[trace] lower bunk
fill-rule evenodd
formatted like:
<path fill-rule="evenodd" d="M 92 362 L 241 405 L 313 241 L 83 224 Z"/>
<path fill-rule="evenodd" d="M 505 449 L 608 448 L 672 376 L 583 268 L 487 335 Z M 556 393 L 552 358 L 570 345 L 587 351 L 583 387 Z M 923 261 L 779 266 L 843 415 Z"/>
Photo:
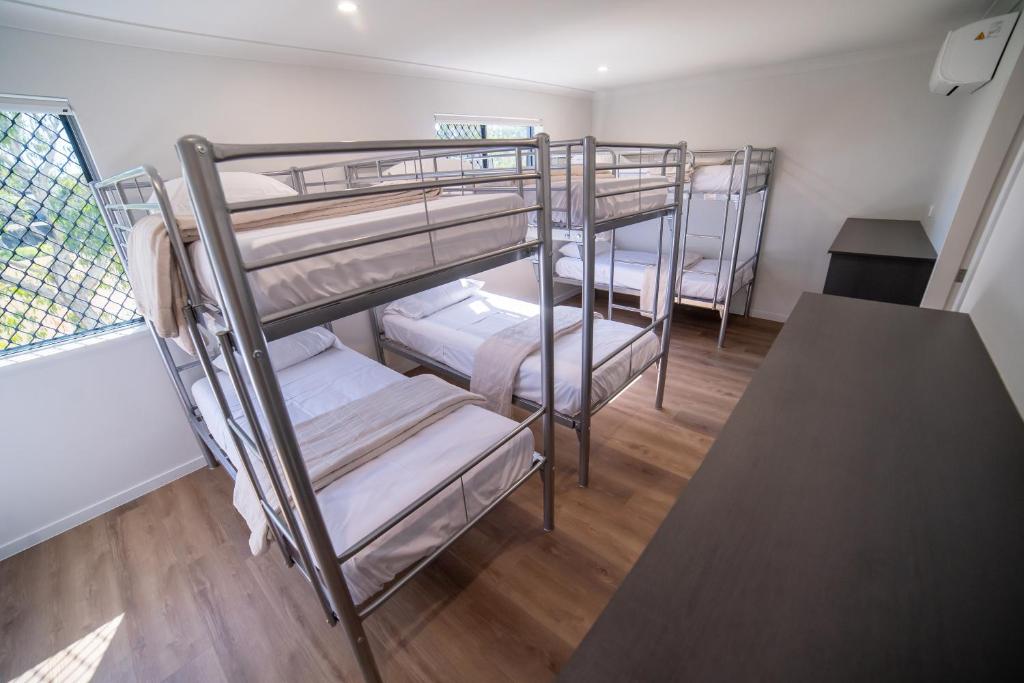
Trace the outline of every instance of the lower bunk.
<path fill-rule="evenodd" d="M 465 405 L 450 412 L 323 487 L 316 494 L 331 541 L 339 557 L 435 488 L 515 429 L 518 423 L 475 405 Z M 374 600 L 414 565 L 446 546 L 483 513 L 527 479 L 544 461 L 535 451 L 532 432 L 525 429 L 341 565 L 355 603 L 368 612 L 383 599 Z M 301 434 L 301 426 L 340 407 L 365 399 L 394 384 L 399 390 L 412 380 L 342 345 L 333 334 L 320 327 L 271 343 L 271 355 L 292 423 Z M 237 471 L 233 501 L 251 528 L 250 546 L 255 554 L 268 546 L 263 510 L 244 495 L 249 481 L 210 381 L 203 377 L 192 385 L 192 393 L 212 436 L 233 468 Z M 247 427 L 243 409 L 221 366 L 218 375 L 229 410 L 236 421 Z"/>
<path fill-rule="evenodd" d="M 658 257 L 657 253 L 616 249 L 613 267 L 610 250 L 598 254 L 595 258 L 594 280 L 598 289 L 607 290 L 613 278 L 614 293 L 639 297 L 642 303 L 637 311 L 649 317 Z M 687 254 L 677 286 L 676 303 L 720 310 L 724 304 L 729 278 L 733 272 L 732 261 Z M 555 272 L 559 282 L 581 286 L 583 277 L 583 260 L 574 256 L 563 256 L 555 262 Z M 750 258 L 738 265 L 733 276 L 733 295 L 752 284 L 756 259 Z"/>
<path fill-rule="evenodd" d="M 388 304 L 374 314 L 380 352 L 387 350 L 473 387 L 476 377 L 494 362 L 507 363 L 507 358 L 491 359 L 483 349 L 525 325 L 529 326 L 539 313 L 538 305 L 484 291 L 477 281 L 463 280 Z M 593 365 L 584 375 L 582 313 L 578 308 L 559 306 L 555 310 L 575 319 L 579 324 L 556 334 L 554 345 L 554 401 L 556 421 L 575 430 L 580 438 L 581 475 L 589 463 L 589 454 L 584 432 L 589 430 L 590 417 L 624 390 L 662 356 L 661 340 L 651 329 L 600 318 L 593 321 Z M 516 368 L 507 389 L 513 403 L 528 410 L 535 410 L 541 399 L 542 366 L 539 351 L 528 353 Z M 583 395 L 589 390 L 589 405 Z"/>

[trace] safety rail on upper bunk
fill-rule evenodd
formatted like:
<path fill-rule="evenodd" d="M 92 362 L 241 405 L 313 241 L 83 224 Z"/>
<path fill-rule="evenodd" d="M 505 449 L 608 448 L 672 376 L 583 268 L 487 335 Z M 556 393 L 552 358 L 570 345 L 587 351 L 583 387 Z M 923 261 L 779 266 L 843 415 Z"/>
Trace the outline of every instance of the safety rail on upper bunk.
<path fill-rule="evenodd" d="M 216 282 L 217 302 L 203 294 L 164 183 L 153 169 L 144 166 L 92 184 L 119 255 L 130 269 L 127 239 L 138 214 L 160 213 L 186 290 L 181 311 L 189 334 L 248 477 L 287 563 L 297 565 L 313 586 L 330 623 L 343 622 L 365 679 L 380 680 L 361 622 L 497 504 L 540 470 L 544 480 L 544 527 L 553 529 L 553 341 L 550 216 L 549 139 L 542 133 L 533 139 L 484 141 L 439 140 L 238 145 L 213 143 L 196 136 L 184 137 L 176 144 L 200 237 Z M 268 342 L 463 277 L 537 254 L 545 277 L 541 279 L 542 403 L 531 415 L 397 514 L 338 553 L 330 539 L 268 351 Z M 444 543 L 401 574 L 394 583 L 356 606 L 340 566 L 407 518 L 543 417 L 543 456 L 537 455 L 529 469 Z M 392 152 L 490 154 L 510 151 L 537 159 L 533 170 L 426 179 L 359 186 L 347 181 L 342 188 L 312 191 L 300 173 L 288 172 L 299 186 L 297 195 L 231 203 L 227 201 L 217 165 L 227 162 L 265 158 Z M 232 219 L 238 213 L 412 191 L 421 193 L 426 224 L 355 238 L 248 262 L 242 257 Z M 430 245 L 431 266 L 377 280 L 349 291 L 327 295 L 270 314 L 260 315 L 249 277 L 263 269 L 424 234 Z M 541 230 L 535 237 L 439 263 L 433 235 L 451 228 L 533 212 Z M 431 224 L 428 191 L 448 192 L 463 187 L 504 183 L 523 193 L 524 184 L 533 183 L 534 203 L 498 212 L 488 211 Z M 180 375 L 195 362 L 177 363 L 163 339 L 154 334 L 183 404 L 195 424 L 202 421 Z M 216 344 L 247 424 L 242 423 L 229 408 L 208 345 Z M 262 463 L 277 501 L 292 501 L 290 505 L 274 506 L 255 467 L 256 458 Z M 206 429 L 204 441 L 231 472 L 235 469 Z M 148 185 L 156 201 L 128 201 L 129 188 L 142 200 Z"/>

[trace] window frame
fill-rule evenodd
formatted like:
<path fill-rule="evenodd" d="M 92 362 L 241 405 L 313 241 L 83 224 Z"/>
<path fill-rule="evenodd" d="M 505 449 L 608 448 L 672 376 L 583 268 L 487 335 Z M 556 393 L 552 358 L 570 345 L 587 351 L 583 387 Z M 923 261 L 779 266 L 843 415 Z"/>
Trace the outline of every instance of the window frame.
<path fill-rule="evenodd" d="M 81 181 L 89 190 L 88 198 L 83 199 L 87 205 L 91 204 L 98 210 L 90 184 L 101 177 L 77 116 L 69 100 L 65 98 L 16 95 L 0 93 L 0 111 L 17 114 L 52 115 L 61 122 L 75 160 L 82 171 Z M 0 364 L 18 356 L 27 355 L 65 345 L 72 346 L 86 339 L 109 335 L 117 338 L 130 329 L 142 326 L 145 321 L 138 311 L 130 284 L 127 280 L 127 268 L 118 255 L 108 228 L 101 214 L 98 224 L 102 229 L 104 240 L 113 250 L 112 260 L 120 264 L 127 289 L 121 292 L 126 295 L 123 308 L 134 308 L 134 316 L 130 319 L 98 324 L 90 329 L 77 329 L 72 332 L 59 334 L 47 339 L 34 339 L 28 343 L 14 344 L 0 350 Z M 65 322 L 66 313 L 61 316 L 61 325 Z"/>

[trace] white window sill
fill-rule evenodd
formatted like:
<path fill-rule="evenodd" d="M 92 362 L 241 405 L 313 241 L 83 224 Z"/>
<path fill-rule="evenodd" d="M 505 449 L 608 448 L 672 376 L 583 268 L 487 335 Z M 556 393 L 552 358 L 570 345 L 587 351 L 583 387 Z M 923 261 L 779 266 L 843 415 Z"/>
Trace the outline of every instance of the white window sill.
<path fill-rule="evenodd" d="M 0 368 L 23 364 L 39 359 L 63 354 L 80 349 L 105 343 L 133 335 L 145 330 L 145 323 L 140 321 L 136 324 L 109 331 L 56 343 L 32 350 L 28 350 L 21 352 L 15 352 L 8 356 L 0 359 Z"/>

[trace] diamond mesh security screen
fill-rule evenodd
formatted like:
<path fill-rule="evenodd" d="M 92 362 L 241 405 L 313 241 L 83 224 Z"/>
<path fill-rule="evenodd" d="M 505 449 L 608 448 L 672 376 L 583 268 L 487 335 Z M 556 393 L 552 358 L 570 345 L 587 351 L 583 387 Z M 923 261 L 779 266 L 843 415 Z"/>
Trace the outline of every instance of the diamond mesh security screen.
<path fill-rule="evenodd" d="M 60 117 L 51 114 L 0 112 L 0 298 L 0 355 L 19 350 L 131 323 L 139 319 L 127 279 L 95 203 L 69 131 Z"/>
<path fill-rule="evenodd" d="M 462 139 L 517 139 L 530 138 L 535 135 L 535 127 L 528 125 L 492 125 L 454 122 L 441 122 L 435 121 L 435 134 L 437 138 L 457 140 Z M 485 153 L 482 164 L 484 168 L 514 168 L 516 164 L 512 156 L 499 154 L 496 159 Z M 527 161 L 532 164 L 532 156 Z"/>
<path fill-rule="evenodd" d="M 435 122 L 435 133 L 437 138 L 444 139 L 484 139 L 485 126 L 478 124 L 450 123 Z"/>

